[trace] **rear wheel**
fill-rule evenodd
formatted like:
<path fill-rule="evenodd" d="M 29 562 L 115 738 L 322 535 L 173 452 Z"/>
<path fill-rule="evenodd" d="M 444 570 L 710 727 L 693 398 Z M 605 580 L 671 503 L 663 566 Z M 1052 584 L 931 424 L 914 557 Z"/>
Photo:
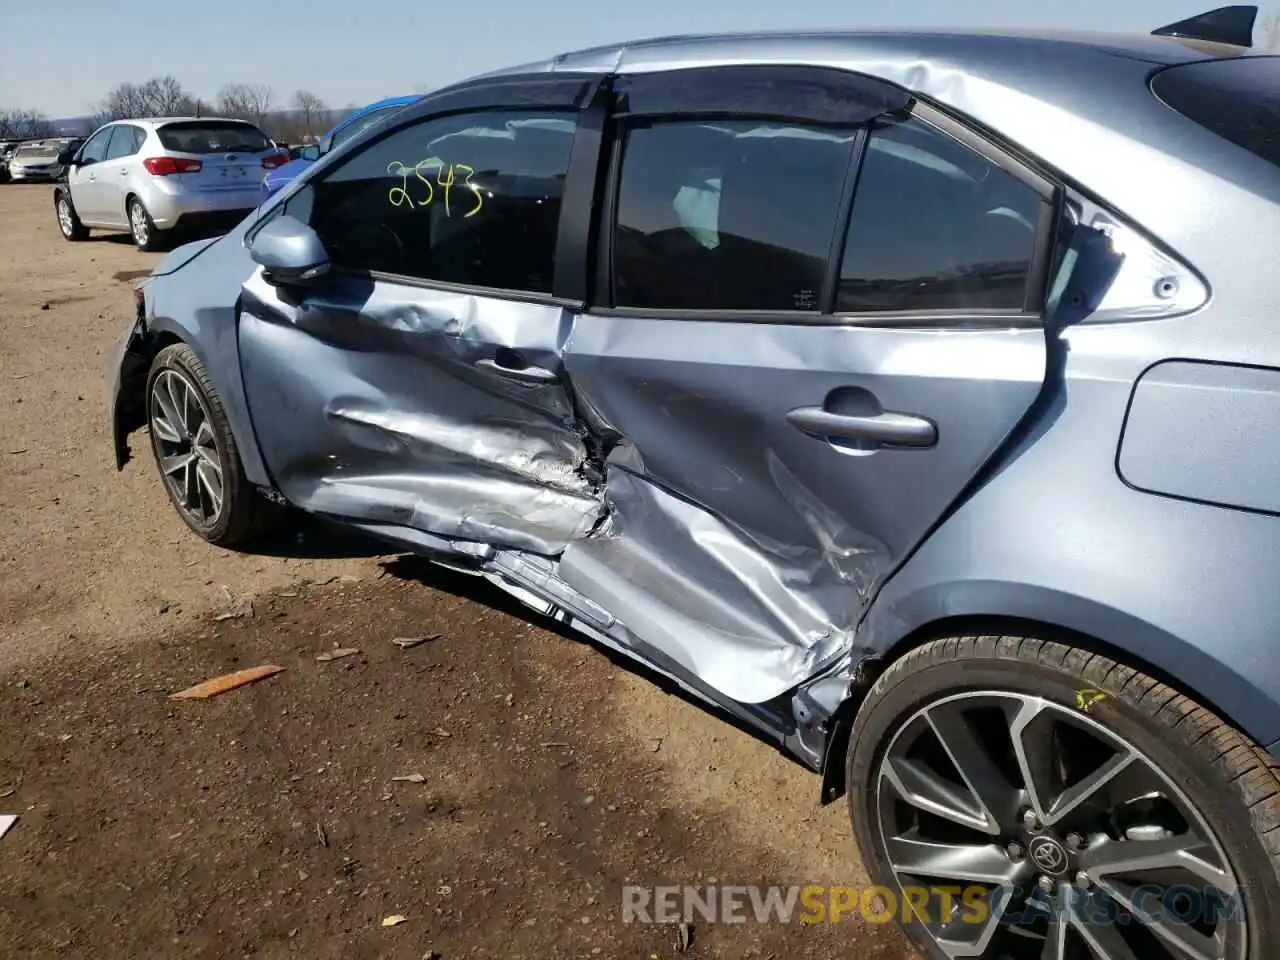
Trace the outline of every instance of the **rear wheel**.
<path fill-rule="evenodd" d="M 164 235 L 156 227 L 142 202 L 136 197 L 130 197 L 127 207 L 131 234 L 136 246 L 140 251 L 151 252 L 162 249 Z"/>
<path fill-rule="evenodd" d="M 153 361 L 147 383 L 147 417 L 154 457 L 168 496 L 185 523 L 207 542 L 229 547 L 252 539 L 265 530 L 267 505 L 260 500 L 246 478 L 221 400 L 199 359 L 187 344 L 174 344 L 160 351 Z"/>
<path fill-rule="evenodd" d="M 1213 713 L 1148 676 L 1101 656 L 1061 644 L 1016 637 L 965 636 L 936 641 L 914 650 L 890 666 L 874 685 L 856 718 L 847 764 L 850 808 L 858 843 L 871 877 L 893 895 L 884 898 L 919 949 L 932 958 L 975 957 L 994 960 L 1258 960 L 1280 955 L 1280 781 L 1272 757 Z"/>
<path fill-rule="evenodd" d="M 55 210 L 60 231 L 67 241 L 81 241 L 87 239 L 90 233 L 80 220 L 74 209 L 69 192 L 65 190 L 58 190 L 55 195 Z"/>

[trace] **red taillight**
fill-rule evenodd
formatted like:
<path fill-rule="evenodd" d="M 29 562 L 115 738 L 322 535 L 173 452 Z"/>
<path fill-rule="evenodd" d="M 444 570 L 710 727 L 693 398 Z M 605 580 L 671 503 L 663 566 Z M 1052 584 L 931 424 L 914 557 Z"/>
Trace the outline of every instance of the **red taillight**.
<path fill-rule="evenodd" d="M 270 170 L 277 168 L 285 164 L 288 160 L 287 154 L 281 153 L 274 153 L 266 155 L 261 161 L 263 168 Z"/>
<path fill-rule="evenodd" d="M 150 174 L 157 176 L 166 176 L 171 174 L 197 172 L 202 168 L 202 161 L 167 156 L 144 158 L 143 165 Z"/>

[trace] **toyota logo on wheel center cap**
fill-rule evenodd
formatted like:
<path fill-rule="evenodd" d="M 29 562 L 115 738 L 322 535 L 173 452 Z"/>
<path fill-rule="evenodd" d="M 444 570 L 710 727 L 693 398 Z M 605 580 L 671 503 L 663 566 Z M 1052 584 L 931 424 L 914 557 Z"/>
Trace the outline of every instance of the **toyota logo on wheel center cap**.
<path fill-rule="evenodd" d="M 1067 851 L 1059 842 L 1049 837 L 1037 837 L 1031 843 L 1028 850 L 1031 861 L 1044 873 L 1052 875 L 1060 875 L 1066 872 L 1069 864 Z"/>

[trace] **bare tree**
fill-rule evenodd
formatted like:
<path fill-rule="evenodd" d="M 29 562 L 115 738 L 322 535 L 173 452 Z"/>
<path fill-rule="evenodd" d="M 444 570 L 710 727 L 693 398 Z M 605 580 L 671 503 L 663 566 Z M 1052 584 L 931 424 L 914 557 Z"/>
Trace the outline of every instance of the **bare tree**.
<path fill-rule="evenodd" d="M 52 125 L 44 114 L 33 110 L 10 110 L 0 109 L 0 138 L 48 137 L 53 135 Z"/>
<path fill-rule="evenodd" d="M 1262 50 L 1271 51 L 1280 51 L 1280 14 L 1273 13 L 1269 15 L 1262 21 L 1256 46 Z"/>
<path fill-rule="evenodd" d="M 195 100 L 172 75 L 166 75 L 137 84 L 129 82 L 122 83 L 112 90 L 99 106 L 98 118 L 101 122 L 151 116 L 160 117 L 191 114 L 195 108 Z"/>
<path fill-rule="evenodd" d="M 261 125 L 265 120 L 270 111 L 274 91 L 270 86 L 258 84 L 233 83 L 223 86 L 218 93 L 218 110 L 221 115 L 238 119 L 248 120 Z"/>
<path fill-rule="evenodd" d="M 169 116 L 188 115 L 194 111 L 194 99 L 172 75 L 151 79 L 142 85 L 142 96 L 156 116 Z"/>
<path fill-rule="evenodd" d="M 310 136 L 313 132 L 313 124 L 321 120 L 328 112 L 328 108 L 323 100 L 308 90 L 297 90 L 293 96 L 292 101 L 294 108 L 301 116 L 304 134 Z"/>

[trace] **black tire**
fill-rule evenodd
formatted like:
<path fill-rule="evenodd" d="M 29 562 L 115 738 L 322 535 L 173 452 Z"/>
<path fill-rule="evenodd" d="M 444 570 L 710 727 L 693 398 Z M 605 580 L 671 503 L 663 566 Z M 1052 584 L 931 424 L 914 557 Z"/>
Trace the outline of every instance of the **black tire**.
<path fill-rule="evenodd" d="M 130 233 L 138 250 L 144 252 L 155 252 L 165 249 L 166 235 L 157 229 L 150 215 L 139 198 L 130 196 L 126 208 L 130 224 Z"/>
<path fill-rule="evenodd" d="M 70 192 L 64 189 L 56 190 L 54 200 L 56 217 L 58 222 L 60 232 L 67 241 L 76 242 L 86 240 L 89 236 L 89 231 L 80 220 L 74 208 Z M 65 220 L 62 207 L 65 203 Z"/>
<path fill-rule="evenodd" d="M 960 636 L 935 641 L 913 650 L 891 664 L 873 685 L 858 712 L 852 732 L 846 766 L 849 809 L 862 858 L 873 882 L 901 896 L 904 891 L 890 862 L 877 793 L 881 766 L 896 732 L 926 705 L 937 705 L 940 699 L 980 691 L 1006 691 L 1015 696 L 1039 698 L 1072 723 L 1079 721 L 1128 742 L 1167 779 L 1202 818 L 1237 883 L 1247 922 L 1247 939 L 1229 933 L 1224 954 L 1233 960 L 1265 960 L 1280 956 L 1280 767 L 1265 750 L 1211 711 L 1153 678 L 1101 655 L 1060 643 L 1013 636 Z M 924 957 L 943 958 L 946 954 L 919 920 L 898 908 L 895 915 Z M 1022 857 L 1034 873 L 1043 865 L 1035 862 L 1036 844 L 1008 857 Z M 1023 954 L 992 945 L 981 956 L 990 960 Z M 907 811 L 908 822 L 922 822 L 904 801 L 890 800 Z M 1147 839 L 1128 836 L 1111 845 L 1111 849 Z M 1155 936 L 1136 927 L 1124 936 Z M 1084 873 L 1084 890 L 1097 881 Z M 955 778 L 965 796 L 977 796 Z M 1142 960 L 1161 951 L 1137 951 Z M 1066 884 L 1074 864 L 1060 875 Z M 971 720 L 960 719 L 971 730 L 978 729 Z M 1028 956 L 1040 957 L 1040 942 Z"/>
<path fill-rule="evenodd" d="M 244 544 L 258 538 L 268 530 L 272 514 L 268 503 L 262 500 L 244 474 L 237 447 L 216 389 L 199 359 L 187 344 L 177 343 L 162 349 L 153 360 L 147 380 L 145 403 L 153 453 L 161 481 L 171 502 L 185 523 L 203 539 L 215 545 L 227 547 Z M 181 381 L 193 388 L 207 416 L 216 455 L 221 470 L 222 498 L 217 513 L 204 520 L 184 504 L 166 476 L 161 465 L 163 439 L 158 433 L 154 418 L 156 402 L 154 392 L 158 380 L 169 372 L 177 374 Z"/>

